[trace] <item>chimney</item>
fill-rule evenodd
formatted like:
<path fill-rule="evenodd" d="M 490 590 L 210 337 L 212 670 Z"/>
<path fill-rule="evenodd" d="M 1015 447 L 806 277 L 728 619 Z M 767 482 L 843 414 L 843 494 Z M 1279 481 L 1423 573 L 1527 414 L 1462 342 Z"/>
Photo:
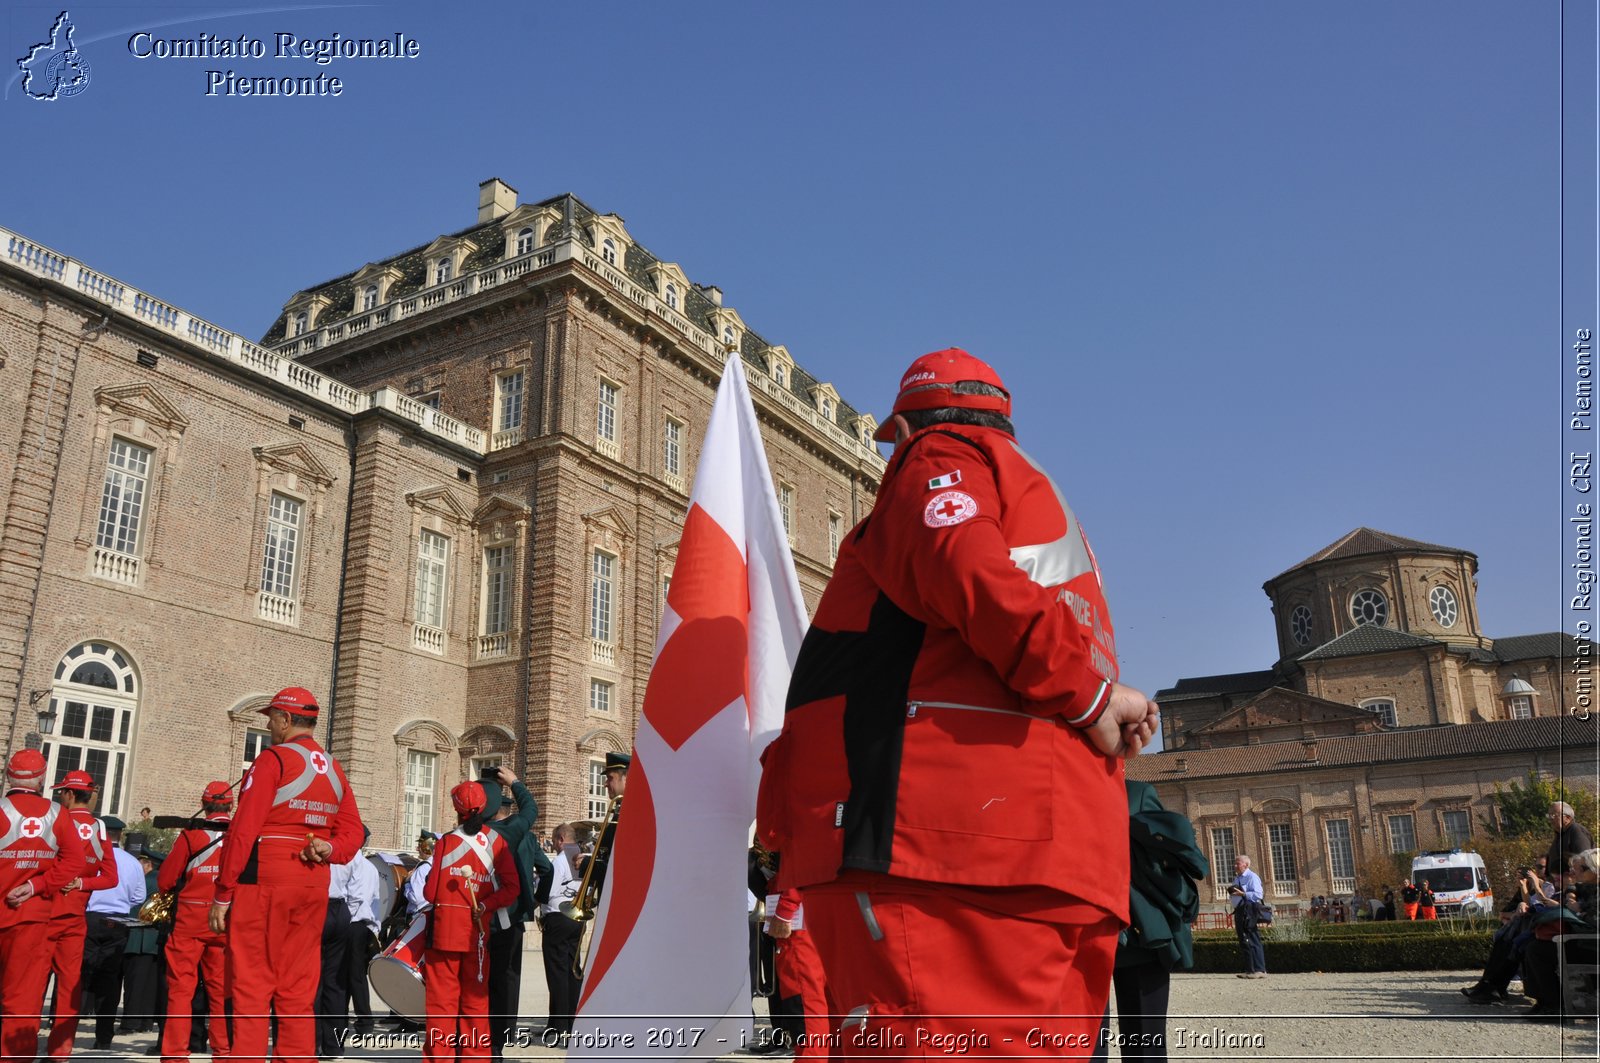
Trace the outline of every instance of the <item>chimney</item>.
<path fill-rule="evenodd" d="M 507 215 L 517 207 L 517 191 L 498 178 L 491 178 L 479 184 L 480 189 L 477 222 L 481 224 Z"/>
<path fill-rule="evenodd" d="M 711 301 L 714 306 L 721 307 L 723 304 L 723 294 L 720 288 L 715 286 L 705 286 L 703 290 L 707 298 Z"/>
<path fill-rule="evenodd" d="M 1181 774 L 1186 774 L 1188 769 L 1188 762 L 1186 757 L 1178 757 L 1175 761 L 1175 767 L 1177 772 Z"/>
<path fill-rule="evenodd" d="M 1318 753 L 1317 742 L 1313 739 L 1304 742 L 1305 758 L 1308 762 L 1316 763 L 1319 759 Z"/>

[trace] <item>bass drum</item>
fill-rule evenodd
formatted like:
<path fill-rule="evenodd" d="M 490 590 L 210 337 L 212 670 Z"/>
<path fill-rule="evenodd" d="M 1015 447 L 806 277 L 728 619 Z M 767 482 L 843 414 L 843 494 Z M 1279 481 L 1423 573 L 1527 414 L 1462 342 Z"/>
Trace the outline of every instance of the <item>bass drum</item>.
<path fill-rule="evenodd" d="M 369 855 L 365 858 L 377 869 L 378 891 L 376 911 L 380 926 L 393 912 L 395 900 L 399 893 L 395 867 L 376 855 Z"/>
<path fill-rule="evenodd" d="M 414 1022 L 425 1022 L 426 1014 L 423 970 L 428 915 L 422 912 L 414 918 L 406 930 L 369 964 L 368 978 L 372 988 L 394 1012 Z"/>

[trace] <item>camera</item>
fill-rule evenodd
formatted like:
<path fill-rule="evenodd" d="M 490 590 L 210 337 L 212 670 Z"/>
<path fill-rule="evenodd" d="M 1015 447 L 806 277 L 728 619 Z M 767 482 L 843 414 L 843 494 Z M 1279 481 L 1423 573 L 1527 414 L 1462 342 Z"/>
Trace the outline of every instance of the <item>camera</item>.
<path fill-rule="evenodd" d="M 485 766 L 480 768 L 479 778 L 483 781 L 498 782 L 498 776 L 499 766 Z"/>

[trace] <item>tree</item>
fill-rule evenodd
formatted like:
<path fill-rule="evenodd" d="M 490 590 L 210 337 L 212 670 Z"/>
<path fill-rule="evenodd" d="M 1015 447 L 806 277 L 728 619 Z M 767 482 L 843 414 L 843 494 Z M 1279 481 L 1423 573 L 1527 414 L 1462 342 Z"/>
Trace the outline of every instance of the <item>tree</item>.
<path fill-rule="evenodd" d="M 1550 805 L 1564 801 L 1573 807 L 1576 820 L 1587 827 L 1592 836 L 1600 825 L 1600 799 L 1592 792 L 1577 786 L 1568 787 L 1563 779 L 1546 779 L 1530 768 L 1525 785 L 1514 781 L 1507 789 L 1495 784 L 1496 817 L 1484 817 L 1482 824 L 1491 836 L 1499 838 L 1522 838 L 1539 834 L 1547 838 L 1553 834 L 1547 817 Z"/>

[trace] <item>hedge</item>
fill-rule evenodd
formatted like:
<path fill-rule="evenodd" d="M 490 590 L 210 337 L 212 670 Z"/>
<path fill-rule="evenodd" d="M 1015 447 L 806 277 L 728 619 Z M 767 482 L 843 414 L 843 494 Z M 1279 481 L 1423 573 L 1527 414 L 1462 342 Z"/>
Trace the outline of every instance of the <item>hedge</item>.
<path fill-rule="evenodd" d="M 1333 936 L 1310 940 L 1276 940 L 1269 936 L 1264 942 L 1268 970 L 1278 972 L 1364 972 L 1480 969 L 1486 961 L 1492 944 L 1492 932 L 1429 933 L 1411 931 L 1399 933 Z M 1194 941 L 1195 973 L 1239 972 L 1244 966 L 1236 938 L 1220 939 L 1208 931 Z"/>
<path fill-rule="evenodd" d="M 1501 925 L 1497 916 L 1464 919 L 1459 918 L 1431 921 L 1383 921 L 1338 924 L 1307 920 L 1284 920 L 1263 929 L 1263 941 L 1269 943 L 1275 942 L 1344 939 L 1364 940 L 1375 937 L 1418 936 L 1428 937 L 1466 935 L 1475 939 L 1483 935 L 1491 935 Z M 1195 941 L 1214 940 L 1236 942 L 1233 929 L 1198 929 L 1194 934 Z"/>

